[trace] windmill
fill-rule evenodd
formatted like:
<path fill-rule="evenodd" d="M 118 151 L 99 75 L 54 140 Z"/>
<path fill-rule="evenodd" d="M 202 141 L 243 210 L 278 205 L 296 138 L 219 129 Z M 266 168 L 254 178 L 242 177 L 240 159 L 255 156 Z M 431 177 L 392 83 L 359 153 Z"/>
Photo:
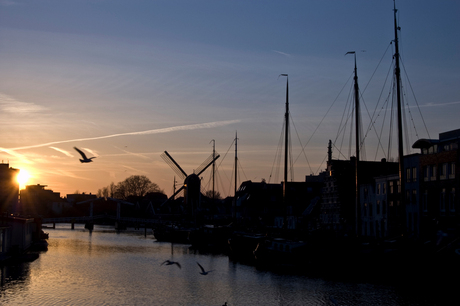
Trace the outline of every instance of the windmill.
<path fill-rule="evenodd" d="M 169 165 L 178 176 L 184 180 L 183 186 L 178 189 L 163 205 L 172 198 L 176 196 L 180 192 L 184 189 L 185 207 L 189 208 L 193 211 L 194 208 L 198 207 L 200 197 L 201 187 L 201 181 L 199 175 L 201 174 L 221 156 L 214 152 L 195 170 L 193 174 L 188 175 L 171 156 L 166 150 L 161 155 L 162 159 Z"/>

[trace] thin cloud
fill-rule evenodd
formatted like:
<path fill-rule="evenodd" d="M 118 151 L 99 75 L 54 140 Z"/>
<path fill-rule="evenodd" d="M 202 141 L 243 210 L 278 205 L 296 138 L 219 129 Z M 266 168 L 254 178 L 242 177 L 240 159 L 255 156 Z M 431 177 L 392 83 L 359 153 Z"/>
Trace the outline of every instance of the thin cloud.
<path fill-rule="evenodd" d="M 138 172 L 145 173 L 149 173 L 143 170 L 140 170 L 129 166 L 123 165 L 123 167 L 129 170 L 132 170 L 136 172 L 137 174 Z"/>
<path fill-rule="evenodd" d="M 30 113 L 34 113 L 43 111 L 45 108 L 37 104 L 18 101 L 4 94 L 0 94 L 0 110 L 5 113 L 17 113 L 21 114 Z"/>
<path fill-rule="evenodd" d="M 68 178 L 72 178 L 84 180 L 90 181 L 93 179 L 91 178 L 79 176 L 72 172 L 63 170 L 53 170 L 51 171 L 47 171 L 48 174 L 57 175 L 63 176 Z"/>
<path fill-rule="evenodd" d="M 131 136 L 144 135 L 166 133 L 178 131 L 192 130 L 201 129 L 205 129 L 228 125 L 240 122 L 242 120 L 229 120 L 225 121 L 222 121 L 205 123 L 172 127 L 144 131 L 115 134 L 96 137 L 75 139 L 58 141 L 28 146 L 19 147 L 7 149 L 0 148 L 1 151 L 9 150 L 12 151 L 28 149 L 48 146 L 65 143 L 87 141 L 104 139 L 125 136 Z"/>
<path fill-rule="evenodd" d="M 288 57 L 292 55 L 284 52 L 283 52 L 275 50 L 271 50 L 274 52 L 285 56 L 289 56 Z"/>
<path fill-rule="evenodd" d="M 0 5 L 3 6 L 7 6 L 22 5 L 22 4 L 16 1 L 8 0 L 0 0 Z"/>
<path fill-rule="evenodd" d="M 87 151 L 94 156 L 97 156 L 95 157 L 99 156 L 96 152 L 88 148 L 81 148 L 86 151 Z"/>
<path fill-rule="evenodd" d="M 4 152 L 10 155 L 21 159 L 21 161 L 27 164 L 31 164 L 31 162 L 23 155 L 19 153 L 18 153 L 11 149 L 3 148 L 0 147 L 0 151 Z"/>
<path fill-rule="evenodd" d="M 50 146 L 50 148 L 62 153 L 69 157 L 74 157 L 71 153 L 65 150 L 58 148 Z"/>
<path fill-rule="evenodd" d="M 122 151 L 128 155 L 130 155 L 150 160 L 151 158 L 139 153 L 136 153 L 125 150 L 120 148 L 116 146 L 113 146 L 116 148 Z"/>
<path fill-rule="evenodd" d="M 453 105 L 460 104 L 460 101 L 456 101 L 454 102 L 438 103 L 434 103 L 430 102 L 422 105 L 408 105 L 406 104 L 404 108 L 407 109 L 421 108 L 432 107 L 437 107 Z M 391 108 L 386 108 L 384 109 L 388 110 Z"/>
<path fill-rule="evenodd" d="M 435 107 L 451 105 L 460 104 L 460 101 L 455 101 L 455 102 L 439 103 L 429 103 L 419 106 L 422 107 Z"/>

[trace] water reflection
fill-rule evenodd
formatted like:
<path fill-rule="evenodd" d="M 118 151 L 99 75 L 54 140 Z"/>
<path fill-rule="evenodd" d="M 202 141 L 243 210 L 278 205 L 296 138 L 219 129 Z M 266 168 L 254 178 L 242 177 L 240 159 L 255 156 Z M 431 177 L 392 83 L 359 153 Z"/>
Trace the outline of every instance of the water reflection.
<path fill-rule="evenodd" d="M 50 235 L 48 251 L 31 263 L 2 268 L 2 285 L 0 291 L 0 305 L 7 305 L 173 305 L 222 305 L 226 302 L 230 305 L 437 305 L 432 299 L 428 299 L 419 292 L 402 291 L 395 286 L 328 280 L 301 275 L 288 274 L 256 269 L 252 266 L 231 261 L 227 256 L 206 254 L 191 250 L 188 245 L 164 243 L 155 241 L 152 235 L 145 236 L 143 230 L 137 231 L 132 230 L 117 234 L 114 230 L 106 227 L 97 227 L 90 233 L 81 227 L 70 231 L 70 224 L 68 228 L 59 228 L 49 231 Z M 207 270 L 215 270 L 207 275 L 201 275 L 197 262 L 201 263 Z M 166 260 L 178 261 L 181 265 L 181 269 L 174 265 L 160 265 Z"/>
<path fill-rule="evenodd" d="M 30 263 L 18 263 L 20 264 L 15 264 L 3 266 L 0 266 L 1 276 L 1 282 L 2 290 L 0 293 L 6 290 L 13 290 L 13 286 L 22 286 L 27 285 L 27 283 L 30 279 L 30 271 L 29 267 Z"/>

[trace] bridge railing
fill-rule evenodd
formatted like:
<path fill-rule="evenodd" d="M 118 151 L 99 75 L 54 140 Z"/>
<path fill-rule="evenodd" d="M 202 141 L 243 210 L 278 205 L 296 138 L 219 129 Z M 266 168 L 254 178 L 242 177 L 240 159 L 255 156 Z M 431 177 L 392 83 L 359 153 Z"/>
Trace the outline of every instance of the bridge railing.
<path fill-rule="evenodd" d="M 88 216 L 84 217 L 69 217 L 49 218 L 43 218 L 42 221 L 43 224 L 50 223 L 70 223 L 72 222 L 77 223 L 90 221 L 94 219 L 94 217 L 91 217 Z"/>
<path fill-rule="evenodd" d="M 100 219 L 109 219 L 121 222 L 131 223 L 144 224 L 163 224 L 169 222 L 169 220 L 161 218 L 149 219 L 145 218 L 123 217 L 117 218 L 116 216 L 102 215 L 98 215 L 94 216 L 74 217 L 45 218 L 43 218 L 42 221 L 43 224 L 52 223 L 84 223 L 89 222 Z"/>

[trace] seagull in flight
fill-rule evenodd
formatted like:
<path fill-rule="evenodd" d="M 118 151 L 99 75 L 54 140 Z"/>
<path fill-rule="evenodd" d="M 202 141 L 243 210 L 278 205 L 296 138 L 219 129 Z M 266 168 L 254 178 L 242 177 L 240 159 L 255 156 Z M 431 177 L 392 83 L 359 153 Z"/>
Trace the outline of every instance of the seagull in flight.
<path fill-rule="evenodd" d="M 181 267 L 181 266 L 178 262 L 167 260 L 165 261 L 160 265 L 166 264 L 167 265 L 174 265 L 174 264 L 178 266 L 180 269 Z"/>
<path fill-rule="evenodd" d="M 81 164 L 82 163 L 85 163 L 92 162 L 92 159 L 97 157 L 93 157 L 87 158 L 84 152 L 80 150 L 76 147 L 73 148 L 81 155 L 83 159 L 80 159 Z"/>
<path fill-rule="evenodd" d="M 197 265 L 200 267 L 201 271 L 200 274 L 205 275 L 206 275 L 211 272 L 215 270 L 205 271 L 205 270 L 197 261 Z"/>

